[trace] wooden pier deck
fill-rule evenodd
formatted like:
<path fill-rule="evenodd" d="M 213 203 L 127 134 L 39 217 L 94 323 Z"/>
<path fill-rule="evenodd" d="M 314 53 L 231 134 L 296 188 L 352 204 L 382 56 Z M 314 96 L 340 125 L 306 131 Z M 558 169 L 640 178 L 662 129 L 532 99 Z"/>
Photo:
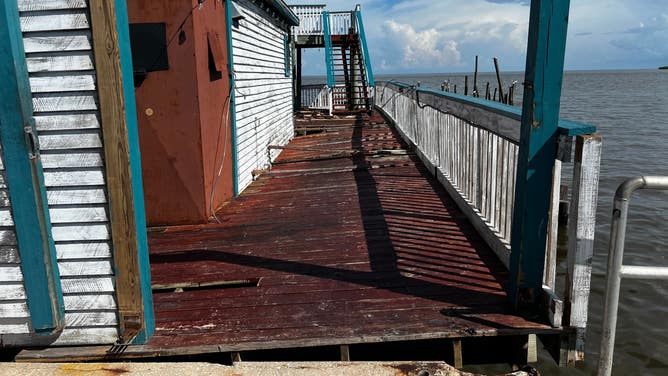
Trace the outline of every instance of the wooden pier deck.
<path fill-rule="evenodd" d="M 149 233 L 153 285 L 200 284 L 211 286 L 180 290 L 154 291 L 156 334 L 145 346 L 129 346 L 116 355 L 125 358 L 362 344 L 386 342 L 557 333 L 557 329 L 512 314 L 505 291 L 507 272 L 445 191 L 381 116 L 358 116 L 334 120 L 296 120 L 297 129 L 323 129 L 327 131 L 296 137 L 285 149 L 271 170 L 262 174 L 242 195 L 222 208 L 218 214 L 221 224 L 163 229 Z M 108 356 L 108 347 L 76 348 L 65 357 L 65 348 L 23 352 L 22 360 L 93 359 Z"/>

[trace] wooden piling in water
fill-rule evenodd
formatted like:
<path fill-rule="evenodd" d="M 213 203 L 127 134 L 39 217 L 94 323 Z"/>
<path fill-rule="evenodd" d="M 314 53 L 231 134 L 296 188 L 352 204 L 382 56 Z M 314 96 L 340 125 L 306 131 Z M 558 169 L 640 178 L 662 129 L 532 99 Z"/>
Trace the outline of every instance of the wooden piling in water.
<path fill-rule="evenodd" d="M 479 59 L 478 55 L 476 55 L 475 60 L 474 80 L 473 87 L 473 96 L 475 97 L 479 97 L 478 86 L 478 65 Z"/>
<path fill-rule="evenodd" d="M 493 60 L 495 68 L 497 78 L 499 95 L 499 101 L 502 102 L 504 97 L 503 84 L 502 78 L 501 78 L 499 66 L 498 62 L 498 58 L 494 57 Z"/>
<path fill-rule="evenodd" d="M 468 88 L 469 90 L 468 81 L 468 76 L 465 76 L 465 80 L 464 95 L 468 95 Z"/>

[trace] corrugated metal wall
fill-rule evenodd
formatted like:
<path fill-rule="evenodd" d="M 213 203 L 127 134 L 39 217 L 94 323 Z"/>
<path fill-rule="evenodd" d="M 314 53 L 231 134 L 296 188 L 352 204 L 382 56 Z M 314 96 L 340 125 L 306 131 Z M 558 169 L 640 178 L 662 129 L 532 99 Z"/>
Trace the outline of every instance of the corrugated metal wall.
<path fill-rule="evenodd" d="M 269 156 L 267 145 L 284 145 L 294 136 L 293 112 L 292 79 L 285 76 L 285 38 L 287 26 L 283 26 L 273 17 L 249 0 L 243 0 L 238 2 L 245 18 L 239 22 L 238 27 L 233 27 L 233 54 L 236 83 L 236 116 L 238 175 L 239 191 L 243 190 L 252 182 L 252 170 L 265 168 L 269 162 L 278 156 L 278 151 L 274 150 Z"/>
<path fill-rule="evenodd" d="M 34 114 L 41 148 L 45 182 L 65 303 L 65 329 L 55 344 L 79 344 L 112 343 L 118 338 L 108 214 L 102 139 L 97 108 L 96 88 L 90 26 L 86 0 L 18 0 L 33 102 Z M 11 303 L 24 306 L 24 297 L 17 287 L 22 279 L 20 268 L 6 265 L 17 260 L 15 248 L 3 248 L 0 271 L 5 271 L 2 281 L 12 280 L 11 288 L 0 289 L 0 300 L 15 298 L 18 302 Z M 14 327 L 0 324 L 4 332 Z M 22 326 L 11 333 L 25 332 Z M 30 342 L 28 338 L 16 342 Z M 8 310 L 0 310 L 1 315 Z M 6 195 L 4 188 L 0 193 Z"/>

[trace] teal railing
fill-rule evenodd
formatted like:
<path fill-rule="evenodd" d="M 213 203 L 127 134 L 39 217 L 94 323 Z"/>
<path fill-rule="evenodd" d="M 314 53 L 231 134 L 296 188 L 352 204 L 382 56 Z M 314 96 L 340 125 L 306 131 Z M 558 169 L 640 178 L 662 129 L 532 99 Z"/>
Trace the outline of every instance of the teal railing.
<path fill-rule="evenodd" d="M 357 10 L 353 13 L 355 13 L 355 20 L 356 18 L 358 36 L 362 47 L 363 60 L 365 67 L 367 82 L 369 87 L 375 87 L 375 82 L 371 64 L 369 52 L 365 33 L 361 14 L 361 10 Z"/>
<path fill-rule="evenodd" d="M 327 76 L 327 84 L 330 88 L 334 87 L 334 68 L 332 54 L 332 44 L 330 24 L 329 17 L 329 12 L 325 11 L 322 12 L 323 26 L 323 30 L 325 49 L 326 60 Z"/>

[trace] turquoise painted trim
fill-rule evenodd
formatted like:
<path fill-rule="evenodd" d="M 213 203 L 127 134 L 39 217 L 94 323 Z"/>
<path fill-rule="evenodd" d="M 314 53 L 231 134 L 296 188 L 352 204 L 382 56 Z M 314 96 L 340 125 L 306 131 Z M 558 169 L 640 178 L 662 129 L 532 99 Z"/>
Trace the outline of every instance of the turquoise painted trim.
<path fill-rule="evenodd" d="M 558 131 L 561 135 L 570 136 L 574 136 L 590 134 L 596 133 L 597 127 L 593 125 L 578 122 L 564 119 L 559 119 L 558 127 Z"/>
<path fill-rule="evenodd" d="M 37 334 L 53 334 L 63 329 L 64 306 L 54 242 L 52 236 L 50 221 L 41 163 L 39 156 L 39 147 L 33 120 L 32 95 L 30 89 L 17 3 L 13 1 L 4 1 L 0 7 L 0 75 L 3 79 L 3 83 L 0 87 L 0 136 L 4 157 L 5 170 L 22 269 L 32 328 Z M 26 129 L 34 135 L 35 149 L 30 147 L 26 138 Z M 32 152 L 36 152 L 32 160 L 28 155 Z"/>
<path fill-rule="evenodd" d="M 285 77 L 291 77 L 292 70 L 291 63 L 291 54 L 290 41 L 290 37 L 288 34 L 284 34 L 284 53 L 285 73 Z"/>
<path fill-rule="evenodd" d="M 416 88 L 409 84 L 395 81 L 391 81 L 391 84 L 407 89 L 416 90 L 420 92 L 428 93 L 479 108 L 516 120 L 521 121 L 522 115 L 522 110 L 521 108 L 508 105 L 493 101 L 442 91 L 434 89 L 424 88 Z M 558 126 L 558 132 L 563 135 L 572 136 L 591 134 L 597 132 L 597 127 L 592 125 L 565 119 L 559 119 Z"/>
<path fill-rule="evenodd" d="M 323 27 L 325 50 L 325 54 L 327 73 L 327 86 L 330 88 L 334 87 L 334 71 L 332 57 L 332 45 L 331 32 L 329 18 L 329 12 L 326 11 L 322 13 L 323 21 Z"/>
<path fill-rule="evenodd" d="M 570 0 L 532 0 L 531 5 L 523 103 L 517 176 L 511 241 L 510 274 L 508 290 L 511 303 L 519 310 L 536 311 L 542 294 L 542 288 L 545 252 L 551 195 L 552 176 L 556 151 L 561 93 Z"/>
<path fill-rule="evenodd" d="M 231 124 L 232 150 L 232 164 L 233 192 L 235 197 L 239 195 L 240 191 L 239 187 L 238 166 L 238 144 L 236 114 L 236 80 L 234 72 L 234 61 L 232 37 L 233 29 L 232 31 L 233 24 L 231 8 L 232 9 L 231 0 L 226 0 L 226 4 L 225 8 L 226 14 L 226 30 L 228 53 L 228 71 L 230 86 L 230 103 L 229 101 L 230 111 L 229 109 Z"/>
<path fill-rule="evenodd" d="M 155 331 L 155 321 L 151 283 L 151 279 L 145 215 L 144 197 L 138 129 L 131 50 L 130 46 L 129 25 L 126 0 L 114 0 L 116 16 L 116 24 L 118 35 L 120 59 L 123 83 L 126 120 L 130 157 L 130 165 L 134 206 L 134 211 L 137 239 L 137 244 L 143 305 L 144 323 L 143 330 L 133 339 L 132 344 L 145 344 Z"/>
<path fill-rule="evenodd" d="M 375 81 L 371 63 L 371 61 L 366 39 L 361 12 L 362 11 L 355 11 L 357 21 L 359 38 L 361 42 L 364 58 L 364 62 L 366 70 L 367 78 L 367 82 L 370 87 L 375 87 Z"/>

